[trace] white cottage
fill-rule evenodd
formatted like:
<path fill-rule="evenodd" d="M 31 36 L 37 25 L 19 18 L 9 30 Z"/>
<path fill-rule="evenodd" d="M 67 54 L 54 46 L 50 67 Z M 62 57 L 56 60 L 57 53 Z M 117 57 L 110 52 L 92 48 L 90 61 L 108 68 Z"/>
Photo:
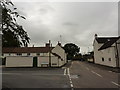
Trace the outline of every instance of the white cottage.
<path fill-rule="evenodd" d="M 58 43 L 55 47 L 51 47 L 49 43 L 47 43 L 45 47 L 25 47 L 9 48 L 3 48 L 3 54 L 6 59 L 6 67 L 60 67 L 66 64 L 67 63 L 66 59 L 66 55 L 65 51 L 62 47 L 60 43 Z"/>
<path fill-rule="evenodd" d="M 98 37 L 96 33 L 93 45 L 94 49 L 94 63 L 108 66 L 113 67 L 120 67 L 120 36 L 118 37 Z"/>

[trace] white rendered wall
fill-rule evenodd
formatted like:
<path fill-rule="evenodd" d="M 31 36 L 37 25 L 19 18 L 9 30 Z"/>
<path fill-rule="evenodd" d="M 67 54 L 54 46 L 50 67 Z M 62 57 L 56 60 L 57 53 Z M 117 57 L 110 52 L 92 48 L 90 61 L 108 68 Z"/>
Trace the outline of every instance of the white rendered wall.
<path fill-rule="evenodd" d="M 58 45 L 51 51 L 54 53 L 59 54 L 57 55 L 61 56 L 62 60 L 63 59 L 65 65 L 66 61 L 66 57 L 65 50 Z"/>
<path fill-rule="evenodd" d="M 118 56 L 119 62 L 119 68 L 120 66 L 120 38 L 117 42 Z"/>
<path fill-rule="evenodd" d="M 59 62 L 58 57 L 52 56 L 51 59 L 51 66 L 54 67 L 59 67 Z M 57 65 L 52 65 L 55 64 Z"/>
<path fill-rule="evenodd" d="M 98 64 L 104 65 L 112 67 L 116 67 L 116 63 L 115 52 L 115 46 L 114 48 L 115 45 L 112 46 L 114 47 L 112 47 L 98 51 L 98 50 L 102 44 L 101 45 L 97 43 L 96 39 L 95 41 L 94 46 L 94 55 L 95 63 Z M 104 61 L 102 61 L 102 58 L 104 58 Z M 109 58 L 111 58 L 111 61 L 109 61 Z"/>
<path fill-rule="evenodd" d="M 33 57 L 24 57 L 16 56 L 18 57 L 13 56 L 15 57 L 9 56 L 11 57 L 6 57 L 6 67 L 32 67 L 33 65 Z"/>
<path fill-rule="evenodd" d="M 37 66 L 40 67 L 41 67 L 41 64 L 49 64 L 49 57 L 38 57 L 38 62 Z"/>

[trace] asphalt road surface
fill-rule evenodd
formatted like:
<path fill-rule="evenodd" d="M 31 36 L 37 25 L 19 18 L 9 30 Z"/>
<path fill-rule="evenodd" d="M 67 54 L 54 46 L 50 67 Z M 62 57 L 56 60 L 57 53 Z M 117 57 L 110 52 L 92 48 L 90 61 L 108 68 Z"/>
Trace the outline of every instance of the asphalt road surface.
<path fill-rule="evenodd" d="M 4 69 L 3 72 L 3 78 L 2 76 L 3 80 L 2 79 L 3 83 L 3 87 L 6 88 L 70 88 L 69 79 L 68 81 L 68 76 L 66 75 L 64 75 L 64 69 L 58 68 L 54 68 L 48 69 L 50 68 L 42 68 L 44 69 L 38 68 L 24 68 L 26 69 L 22 68 L 6 68 L 8 69 Z"/>
<path fill-rule="evenodd" d="M 74 88 L 119 88 L 120 86 L 119 81 L 118 83 L 119 78 L 119 74 L 118 76 L 119 73 L 117 73 L 101 68 L 96 67 L 91 64 L 83 62 L 77 61 L 76 61 L 72 62 L 72 63 L 69 70 L 70 70 L 70 74 L 72 82 Z"/>
<path fill-rule="evenodd" d="M 88 63 L 77 61 L 73 61 L 69 67 L 57 68 L 3 68 L 2 78 L 2 82 L 3 88 L 50 88 L 54 89 L 59 88 L 66 90 L 73 90 L 77 88 L 82 88 L 80 89 L 87 88 L 119 88 L 120 86 L 119 82 L 118 81 L 118 73 L 113 72 L 105 69 L 103 68 L 96 67 L 93 65 Z"/>

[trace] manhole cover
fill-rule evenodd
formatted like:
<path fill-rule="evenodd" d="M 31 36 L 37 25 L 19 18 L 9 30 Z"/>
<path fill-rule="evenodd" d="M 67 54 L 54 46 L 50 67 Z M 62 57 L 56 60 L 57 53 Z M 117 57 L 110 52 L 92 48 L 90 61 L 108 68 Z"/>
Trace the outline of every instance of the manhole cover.
<path fill-rule="evenodd" d="M 78 78 L 80 76 L 78 75 L 71 75 L 71 78 Z"/>

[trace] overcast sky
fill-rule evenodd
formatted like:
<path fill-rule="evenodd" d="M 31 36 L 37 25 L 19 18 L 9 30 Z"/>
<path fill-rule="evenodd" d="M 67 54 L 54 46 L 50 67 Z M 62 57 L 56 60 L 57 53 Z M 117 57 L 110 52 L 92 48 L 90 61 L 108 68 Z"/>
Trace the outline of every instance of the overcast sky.
<path fill-rule="evenodd" d="M 36 1 L 34 2 L 14 2 L 15 6 L 18 8 L 18 12 L 22 15 L 26 17 L 26 20 L 19 19 L 19 23 L 24 27 L 31 39 L 31 43 L 30 45 L 31 47 L 34 43 L 34 46 L 44 46 L 44 44 L 49 41 L 50 39 L 53 44 L 53 46 L 57 44 L 58 41 L 61 41 L 63 45 L 67 43 L 73 43 L 77 45 L 81 48 L 81 52 L 83 53 L 92 50 L 92 46 L 94 38 L 94 34 L 98 34 L 98 36 L 117 36 L 118 34 L 118 3 L 116 2 L 40 2 Z M 61 39 L 60 37 L 61 34 Z M 16 0 L 12 0 L 14 1 Z"/>

